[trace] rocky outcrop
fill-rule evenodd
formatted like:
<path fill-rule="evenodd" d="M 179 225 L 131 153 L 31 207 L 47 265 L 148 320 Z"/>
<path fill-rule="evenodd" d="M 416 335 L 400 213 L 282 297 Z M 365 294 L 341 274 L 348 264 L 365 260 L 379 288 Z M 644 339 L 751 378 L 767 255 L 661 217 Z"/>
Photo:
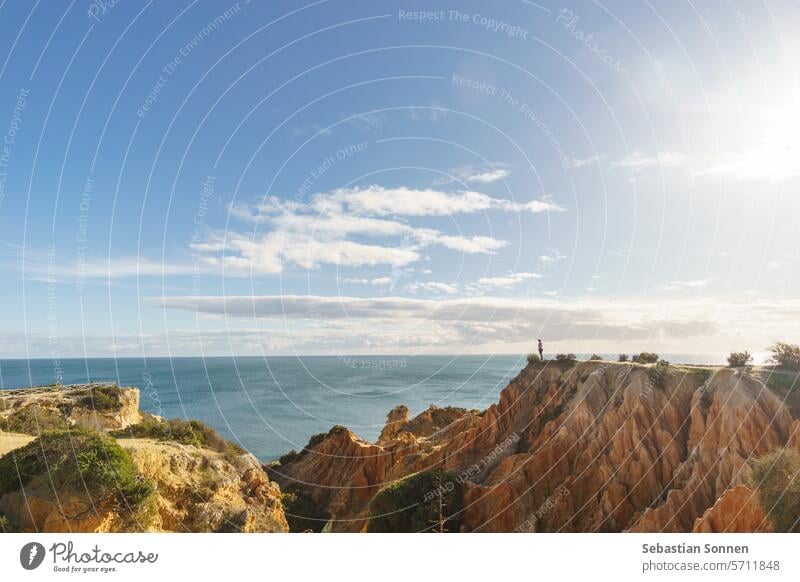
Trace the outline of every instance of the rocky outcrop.
<path fill-rule="evenodd" d="M 771 532 L 772 528 L 765 516 L 762 507 L 758 502 L 756 493 L 744 485 L 739 485 L 726 491 L 701 517 L 697 518 L 692 531 L 700 533 L 730 533 Z"/>
<path fill-rule="evenodd" d="M 270 481 L 256 458 L 248 454 L 233 457 L 192 446 L 141 439 L 119 439 L 119 443 L 130 455 L 137 472 L 155 484 L 157 515 L 148 528 L 155 531 L 192 532 L 287 532 L 288 528 L 281 504 L 280 487 Z"/>
<path fill-rule="evenodd" d="M 123 429 L 140 422 L 142 418 L 139 407 L 140 395 L 138 388 L 121 388 L 111 384 L 87 384 L 89 385 L 39 387 L 19 390 L 0 391 L 0 429 L 10 432 L 21 432 L 37 435 L 45 430 L 65 428 L 72 426 L 100 430 Z"/>
<path fill-rule="evenodd" d="M 410 421 L 403 406 L 392 411 L 377 443 L 368 443 L 342 428 L 314 441 L 298 459 L 270 469 L 283 488 L 302 488 L 330 515 L 329 530 L 362 531 L 365 527 L 370 499 L 383 487 L 416 472 L 439 467 L 458 474 L 464 485 L 464 531 L 692 531 L 696 521 L 729 489 L 747 483 L 750 471 L 747 461 L 786 444 L 796 427 L 789 411 L 765 385 L 741 370 L 669 366 L 662 374 L 651 366 L 602 362 L 549 362 L 529 364 L 501 393 L 499 402 L 482 413 L 460 411 L 442 423 L 433 422 L 435 411 L 428 410 Z"/>
<path fill-rule="evenodd" d="M 17 391 L 4 395 L 0 426 L 21 428 L 26 434 L 0 431 L 0 515 L 1 528 L 27 532 L 117 532 L 140 531 L 205 532 L 288 532 L 278 485 L 270 480 L 256 458 L 223 439 L 201 423 L 165 421 L 138 411 L 139 393 L 137 389 L 111 387 L 102 391 L 58 387 Z M 193 428 L 201 438 L 193 441 L 187 431 Z M 128 433 L 145 434 L 146 438 L 125 438 Z"/>

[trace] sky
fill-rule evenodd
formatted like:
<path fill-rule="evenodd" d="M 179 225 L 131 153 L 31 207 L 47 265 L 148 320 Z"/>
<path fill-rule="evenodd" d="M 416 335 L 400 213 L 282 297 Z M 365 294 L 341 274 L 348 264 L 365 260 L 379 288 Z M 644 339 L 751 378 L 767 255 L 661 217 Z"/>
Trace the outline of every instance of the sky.
<path fill-rule="evenodd" d="M 36 358 L 213 355 L 527 353 L 543 337 L 546 351 L 610 353 L 648 351 L 713 354 L 745 349 L 761 354 L 773 341 L 800 341 L 797 218 L 800 214 L 800 95 L 797 35 L 800 15 L 791 1 L 737 2 L 479 2 L 334 0 L 249 2 L 39 1 L 0 1 L 0 357 Z"/>

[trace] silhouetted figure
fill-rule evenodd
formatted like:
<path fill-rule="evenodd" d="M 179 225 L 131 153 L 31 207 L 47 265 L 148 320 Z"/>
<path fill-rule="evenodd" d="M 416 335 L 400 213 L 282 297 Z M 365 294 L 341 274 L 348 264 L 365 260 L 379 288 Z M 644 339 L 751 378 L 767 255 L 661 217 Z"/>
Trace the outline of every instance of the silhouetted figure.
<path fill-rule="evenodd" d="M 541 360 L 543 360 L 543 347 L 542 340 L 540 339 L 538 339 L 538 350 L 540 357 Z"/>

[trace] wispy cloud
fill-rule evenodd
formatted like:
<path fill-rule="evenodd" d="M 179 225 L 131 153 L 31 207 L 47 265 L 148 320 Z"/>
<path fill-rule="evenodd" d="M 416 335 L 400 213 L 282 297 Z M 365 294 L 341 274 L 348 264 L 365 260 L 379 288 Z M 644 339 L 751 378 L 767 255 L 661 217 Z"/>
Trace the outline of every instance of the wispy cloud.
<path fill-rule="evenodd" d="M 449 170 L 449 177 L 439 179 L 434 183 L 439 184 L 446 184 L 456 182 L 462 182 L 480 184 L 488 184 L 508 178 L 511 174 L 508 163 L 496 163 L 489 165 L 470 165 L 462 166 Z"/>
<path fill-rule="evenodd" d="M 586 158 L 568 158 L 564 160 L 564 166 L 568 169 L 578 169 L 590 165 L 595 164 L 602 160 L 602 156 L 597 155 Z"/>
<path fill-rule="evenodd" d="M 413 282 L 406 285 L 406 290 L 412 293 L 416 293 L 420 291 L 428 291 L 449 294 L 454 294 L 458 292 L 458 288 L 457 285 L 440 282 Z"/>
<path fill-rule="evenodd" d="M 430 246 L 438 246 L 465 254 L 492 254 L 507 246 L 508 242 L 490 236 L 451 234 L 433 228 L 412 226 L 409 219 L 493 211 L 538 213 L 563 211 L 562 207 L 547 197 L 525 203 L 496 198 L 474 191 L 449 192 L 435 189 L 389 188 L 374 185 L 362 188 L 350 188 L 315 194 L 308 203 L 268 197 L 259 205 L 233 205 L 230 210 L 231 216 L 252 223 L 260 223 L 270 230 L 265 234 L 240 233 L 233 229 L 223 233 L 209 233 L 204 240 L 192 244 L 192 250 L 207 264 L 240 271 L 265 274 L 282 272 L 287 264 L 313 269 L 325 264 L 354 267 L 384 265 L 401 267 L 421 259 L 420 250 Z M 374 237 L 375 241 L 352 240 L 353 236 Z"/>
<path fill-rule="evenodd" d="M 694 341 L 698 349 L 708 348 L 712 340 L 726 347 L 736 337 L 747 337 L 747 344 L 773 341 L 773 337 L 797 337 L 792 325 L 800 315 L 800 300 L 755 300 L 749 297 L 740 301 L 717 297 L 658 300 L 644 296 L 618 297 L 510 299 L 491 297 L 425 299 L 394 297 L 368 298 L 283 295 L 285 296 L 164 297 L 153 301 L 162 307 L 228 318 L 281 322 L 287 325 L 314 320 L 313 338 L 297 332 L 294 339 L 297 347 L 310 348 L 321 336 L 342 338 L 352 332 L 340 347 L 399 350 L 412 346 L 439 347 L 460 347 L 497 343 L 507 350 L 517 342 L 530 342 L 531 338 L 544 337 L 551 342 L 565 342 L 573 347 L 585 342 L 605 342 L 610 351 L 635 341 L 639 345 L 684 347 Z"/>
<path fill-rule="evenodd" d="M 649 155 L 639 152 L 635 152 L 626 157 L 611 164 L 613 168 L 621 168 L 629 170 L 633 172 L 637 172 L 655 167 L 668 168 L 672 168 L 686 165 L 690 159 L 688 155 L 678 152 L 665 151 L 653 155 Z"/>
<path fill-rule="evenodd" d="M 561 254 L 557 249 L 553 249 L 544 254 L 539 256 L 538 258 L 541 263 L 548 266 L 557 263 L 566 258 L 566 255 Z"/>
<path fill-rule="evenodd" d="M 708 287 L 715 282 L 715 278 L 711 277 L 706 277 L 706 278 L 679 280 L 673 280 L 664 285 L 660 285 L 659 289 L 672 291 L 676 291 L 690 289 L 699 289 Z"/>
<path fill-rule="evenodd" d="M 360 284 L 379 286 L 389 285 L 393 282 L 391 277 L 379 277 L 377 278 L 346 278 L 341 281 L 345 283 Z"/>
<path fill-rule="evenodd" d="M 485 287 L 491 287 L 495 288 L 502 287 L 510 287 L 518 285 L 526 281 L 541 278 L 540 274 L 529 272 L 518 272 L 506 276 L 494 277 L 483 277 L 477 280 L 478 285 Z"/>

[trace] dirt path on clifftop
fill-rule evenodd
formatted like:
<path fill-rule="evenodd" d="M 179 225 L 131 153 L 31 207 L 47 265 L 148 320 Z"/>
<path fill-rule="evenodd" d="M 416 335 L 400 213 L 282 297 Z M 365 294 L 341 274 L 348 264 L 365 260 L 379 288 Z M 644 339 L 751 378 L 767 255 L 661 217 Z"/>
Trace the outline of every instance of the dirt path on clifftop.
<path fill-rule="evenodd" d="M 0 456 L 4 455 L 8 452 L 24 446 L 36 438 L 25 434 L 4 432 L 0 431 Z"/>

